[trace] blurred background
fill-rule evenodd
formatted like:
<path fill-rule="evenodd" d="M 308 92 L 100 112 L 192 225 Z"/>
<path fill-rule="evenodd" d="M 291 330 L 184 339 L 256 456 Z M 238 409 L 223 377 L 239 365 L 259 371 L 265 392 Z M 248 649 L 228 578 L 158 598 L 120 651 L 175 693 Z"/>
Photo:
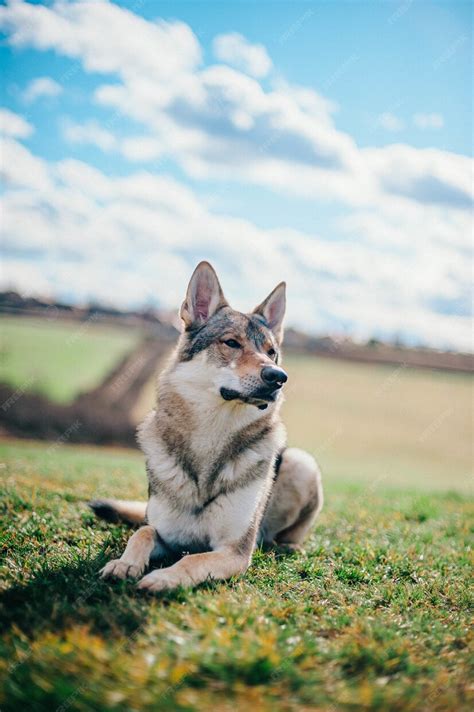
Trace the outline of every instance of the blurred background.
<path fill-rule="evenodd" d="M 2 84 L 2 264 L 1 279 L 0 426 L 4 438 L 50 439 L 54 447 L 69 443 L 134 446 L 134 427 L 153 404 L 155 376 L 178 334 L 177 310 L 194 266 L 201 258 L 213 262 L 231 305 L 249 311 L 283 278 L 289 285 L 285 362 L 290 374 L 285 411 L 290 443 L 306 447 L 318 457 L 329 478 L 386 486 L 392 484 L 466 490 L 472 488 L 472 99 L 469 91 L 472 47 L 472 6 L 470 2 L 213 2 L 16 2 L 0 5 Z"/>

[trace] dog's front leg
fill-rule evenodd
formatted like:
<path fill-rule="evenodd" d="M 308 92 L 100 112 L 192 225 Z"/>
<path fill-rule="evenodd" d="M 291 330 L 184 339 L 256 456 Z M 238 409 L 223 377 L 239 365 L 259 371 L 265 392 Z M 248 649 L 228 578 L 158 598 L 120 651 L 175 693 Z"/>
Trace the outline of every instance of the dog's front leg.
<path fill-rule="evenodd" d="M 173 565 L 169 567 L 152 571 L 139 582 L 138 588 L 154 592 L 174 589 L 179 586 L 190 587 L 209 579 L 226 579 L 245 572 L 250 564 L 252 550 L 242 554 L 237 547 L 226 546 L 214 551 L 198 554 L 187 555 Z"/>
<path fill-rule="evenodd" d="M 136 531 L 129 540 L 122 556 L 118 559 L 110 561 L 100 572 L 102 578 L 113 577 L 121 579 L 128 577 L 140 577 L 148 564 L 153 550 L 158 543 L 156 530 L 152 526 L 146 525 Z"/>

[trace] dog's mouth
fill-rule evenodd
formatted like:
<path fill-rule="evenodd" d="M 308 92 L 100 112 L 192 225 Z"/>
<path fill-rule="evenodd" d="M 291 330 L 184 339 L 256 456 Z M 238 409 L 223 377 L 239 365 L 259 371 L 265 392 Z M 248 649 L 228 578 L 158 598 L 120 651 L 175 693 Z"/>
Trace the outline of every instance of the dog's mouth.
<path fill-rule="evenodd" d="M 257 390 L 250 394 L 246 395 L 232 389 L 221 387 L 220 392 L 223 399 L 227 401 L 238 400 L 247 404 L 253 405 L 262 410 L 266 409 L 269 404 L 276 401 L 280 388 L 278 388 L 271 390 L 263 388 Z"/>

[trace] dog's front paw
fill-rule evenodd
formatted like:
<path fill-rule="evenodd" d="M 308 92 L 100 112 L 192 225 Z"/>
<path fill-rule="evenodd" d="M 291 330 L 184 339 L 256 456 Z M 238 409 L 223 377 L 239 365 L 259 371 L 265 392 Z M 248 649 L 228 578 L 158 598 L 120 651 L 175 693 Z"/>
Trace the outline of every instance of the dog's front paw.
<path fill-rule="evenodd" d="M 181 585 L 189 585 L 189 582 L 185 582 L 179 574 L 168 569 L 162 569 L 153 571 L 140 580 L 137 586 L 139 589 L 151 592 L 169 591 L 174 589 Z"/>
<path fill-rule="evenodd" d="M 138 578 L 143 572 L 143 568 L 119 559 L 115 559 L 107 563 L 99 572 L 102 578 L 112 578 L 124 579 L 128 577 L 131 578 Z"/>

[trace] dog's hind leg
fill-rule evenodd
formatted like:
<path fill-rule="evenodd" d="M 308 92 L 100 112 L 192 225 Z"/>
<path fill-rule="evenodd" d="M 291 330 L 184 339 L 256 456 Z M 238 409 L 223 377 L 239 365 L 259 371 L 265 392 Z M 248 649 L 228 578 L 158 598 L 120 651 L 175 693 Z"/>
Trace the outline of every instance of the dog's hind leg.
<path fill-rule="evenodd" d="M 153 526 L 147 525 L 141 527 L 132 535 L 128 542 L 125 550 L 120 559 L 113 560 L 107 563 L 100 572 L 102 578 L 113 577 L 123 579 L 129 577 L 135 578 L 141 576 L 149 562 L 151 556 L 159 554 L 160 541 L 156 531 Z"/>
<path fill-rule="evenodd" d="M 109 522 L 117 523 L 122 522 L 134 525 L 139 524 L 144 524 L 146 520 L 146 513 L 147 503 L 145 502 L 123 500 L 105 499 L 99 499 L 89 502 L 89 506 L 94 512 L 96 516 Z"/>
<path fill-rule="evenodd" d="M 317 464 L 312 456 L 305 452 L 296 448 L 288 448 L 282 452 L 281 460 L 276 478 L 260 530 L 260 540 L 265 544 L 274 544 L 291 549 L 298 549 L 312 526 L 323 505 L 323 494 L 320 471 Z"/>

